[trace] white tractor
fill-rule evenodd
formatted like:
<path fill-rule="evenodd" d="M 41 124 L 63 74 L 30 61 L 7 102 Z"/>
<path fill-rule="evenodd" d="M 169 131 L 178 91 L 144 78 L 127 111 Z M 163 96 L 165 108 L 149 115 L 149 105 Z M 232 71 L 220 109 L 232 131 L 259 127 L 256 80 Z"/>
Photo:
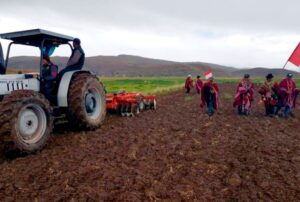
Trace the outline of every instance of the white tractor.
<path fill-rule="evenodd" d="M 106 105 L 104 88 L 97 76 L 88 71 L 83 70 L 66 72 L 61 78 L 53 76 L 49 72 L 43 61 L 46 52 L 53 52 L 54 49 L 64 45 L 70 46 L 72 51 L 70 43 L 75 38 L 40 29 L 31 30 L 2 34 L 0 34 L 0 38 L 13 41 L 9 45 L 7 50 L 6 59 L 4 60 L 2 47 L 0 42 L 0 129 L 1 135 L 9 134 L 16 147 L 24 152 L 31 153 L 39 150 L 45 146 L 52 132 L 54 118 L 65 116 L 75 126 L 81 126 L 88 129 L 94 129 L 100 127 L 106 115 Z M 32 73 L 6 74 L 7 70 L 11 46 L 15 44 L 30 46 L 38 48 L 40 52 L 40 64 L 38 73 Z"/>

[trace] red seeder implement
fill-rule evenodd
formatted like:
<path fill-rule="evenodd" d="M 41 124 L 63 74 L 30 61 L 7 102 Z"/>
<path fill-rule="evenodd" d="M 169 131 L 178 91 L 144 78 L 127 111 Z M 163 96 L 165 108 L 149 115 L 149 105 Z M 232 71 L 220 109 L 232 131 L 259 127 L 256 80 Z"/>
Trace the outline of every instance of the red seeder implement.
<path fill-rule="evenodd" d="M 140 93 L 128 93 L 124 91 L 123 92 L 111 94 L 106 94 L 106 109 L 109 111 L 115 111 L 123 116 L 134 116 L 140 113 L 141 111 L 149 109 L 156 110 L 156 96 L 145 96 Z"/>

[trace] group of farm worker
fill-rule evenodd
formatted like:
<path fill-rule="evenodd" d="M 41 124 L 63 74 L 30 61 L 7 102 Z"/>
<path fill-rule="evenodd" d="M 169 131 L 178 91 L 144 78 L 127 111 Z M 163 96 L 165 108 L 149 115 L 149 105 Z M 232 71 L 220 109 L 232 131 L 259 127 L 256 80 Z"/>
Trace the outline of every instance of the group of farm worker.
<path fill-rule="evenodd" d="M 261 99 L 259 103 L 264 104 L 265 110 L 265 115 L 271 117 L 277 115 L 282 116 L 286 118 L 293 116 L 292 110 L 296 105 L 296 100 L 298 95 L 300 91 L 296 86 L 296 84 L 293 80 L 293 73 L 288 73 L 285 78 L 281 80 L 279 84 L 273 80 L 274 76 L 270 73 L 264 77 L 267 79 L 260 85 L 257 92 L 261 95 Z M 214 111 L 218 109 L 219 97 L 219 89 L 217 83 L 214 82 L 214 78 L 212 76 L 208 77 L 204 83 L 201 81 L 200 76 L 197 76 L 197 79 L 195 83 L 195 87 L 198 94 L 201 94 L 201 101 L 200 106 L 202 109 L 205 105 L 207 107 L 207 111 L 210 116 L 214 114 Z M 238 114 L 243 115 L 249 115 L 251 110 L 252 103 L 254 100 L 254 93 L 255 91 L 253 82 L 250 78 L 250 74 L 245 74 L 241 81 L 238 84 L 236 89 L 233 103 L 233 107 L 237 107 Z M 185 85 L 186 93 L 190 93 L 194 86 L 192 78 L 190 74 L 186 79 Z"/>
<path fill-rule="evenodd" d="M 212 74 L 208 78 L 207 76 L 207 80 L 203 83 L 201 79 L 200 80 L 200 75 L 198 75 L 195 83 L 195 87 L 198 94 L 201 94 L 201 102 L 200 107 L 203 108 L 206 104 L 208 113 L 210 116 L 214 114 L 214 111 L 218 109 L 219 98 L 219 89 L 217 83 L 215 83 Z M 187 75 L 189 76 L 186 78 L 185 85 L 186 93 L 188 94 L 194 87 L 193 80 L 191 75 Z"/>

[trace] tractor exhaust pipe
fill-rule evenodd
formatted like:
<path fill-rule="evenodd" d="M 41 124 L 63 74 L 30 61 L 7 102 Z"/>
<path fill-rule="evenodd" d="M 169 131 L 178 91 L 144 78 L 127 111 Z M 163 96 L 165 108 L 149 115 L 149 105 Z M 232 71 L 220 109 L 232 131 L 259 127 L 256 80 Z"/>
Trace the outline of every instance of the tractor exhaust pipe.
<path fill-rule="evenodd" d="M 5 62 L 3 52 L 2 46 L 0 41 L 0 74 L 2 75 L 6 73 Z"/>

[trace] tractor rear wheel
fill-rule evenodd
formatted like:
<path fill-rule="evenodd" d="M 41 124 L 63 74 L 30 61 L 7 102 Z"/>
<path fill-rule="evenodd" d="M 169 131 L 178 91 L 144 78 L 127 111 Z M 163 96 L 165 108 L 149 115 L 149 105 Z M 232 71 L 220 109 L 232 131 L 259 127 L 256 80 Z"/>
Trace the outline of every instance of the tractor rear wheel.
<path fill-rule="evenodd" d="M 30 153 L 35 152 L 43 148 L 46 144 L 51 134 L 53 126 L 52 109 L 50 106 L 49 101 L 41 94 L 31 91 L 27 90 L 13 91 L 11 95 L 5 96 L 3 100 L 0 104 L 0 122 L 2 130 L 1 133 L 9 133 L 11 137 L 17 148 L 25 152 Z"/>
<path fill-rule="evenodd" d="M 104 87 L 97 77 L 88 73 L 82 73 L 74 76 L 72 80 L 69 88 L 68 97 L 68 118 L 71 125 L 80 126 L 91 129 L 99 128 L 105 118 L 106 112 L 106 104 Z"/>

